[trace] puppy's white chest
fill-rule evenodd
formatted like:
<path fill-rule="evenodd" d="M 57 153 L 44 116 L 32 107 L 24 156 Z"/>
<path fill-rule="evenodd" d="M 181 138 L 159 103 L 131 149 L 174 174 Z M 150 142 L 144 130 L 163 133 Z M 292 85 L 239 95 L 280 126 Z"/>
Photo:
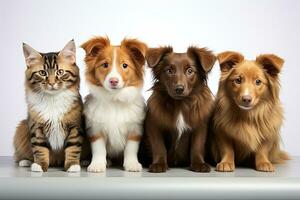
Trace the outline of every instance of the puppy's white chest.
<path fill-rule="evenodd" d="M 176 125 L 176 126 L 178 133 L 178 140 L 179 140 L 181 136 L 184 132 L 185 131 L 189 130 L 190 128 L 188 124 L 186 124 L 186 123 L 183 116 L 182 112 L 180 112 L 177 118 Z"/>
<path fill-rule="evenodd" d="M 33 111 L 37 112 L 44 122 L 50 124 L 49 130 L 47 133 L 43 133 L 48 137 L 49 142 L 53 150 L 58 150 L 62 148 L 64 143 L 65 137 L 66 136 L 63 129 L 61 125 L 64 115 L 70 110 L 71 106 L 76 98 L 76 96 L 73 92 L 69 91 L 64 91 L 60 93 L 55 95 L 29 93 L 27 97 L 28 105 Z"/>

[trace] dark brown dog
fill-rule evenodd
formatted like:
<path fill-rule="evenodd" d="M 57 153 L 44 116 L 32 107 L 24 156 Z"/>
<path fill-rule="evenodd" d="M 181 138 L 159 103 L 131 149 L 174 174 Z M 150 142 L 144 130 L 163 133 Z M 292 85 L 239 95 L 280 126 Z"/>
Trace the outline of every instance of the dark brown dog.
<path fill-rule="evenodd" d="M 207 85 L 207 74 L 214 65 L 216 58 L 211 52 L 204 48 L 189 47 L 186 53 L 173 53 L 172 47 L 150 48 L 146 56 L 147 64 L 153 69 L 154 80 L 153 93 L 148 101 L 148 109 L 145 124 L 145 140 L 149 147 L 152 155 L 152 163 L 149 169 L 150 172 L 165 172 L 169 166 L 185 166 L 190 164 L 190 170 L 198 172 L 210 172 L 210 167 L 204 162 L 204 149 L 207 132 L 207 125 L 213 102 L 211 92 Z"/>

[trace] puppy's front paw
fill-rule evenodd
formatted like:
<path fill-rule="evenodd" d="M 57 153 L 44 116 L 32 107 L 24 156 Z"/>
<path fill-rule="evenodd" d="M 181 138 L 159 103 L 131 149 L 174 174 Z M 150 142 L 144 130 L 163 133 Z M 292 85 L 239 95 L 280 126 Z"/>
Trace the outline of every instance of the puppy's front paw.
<path fill-rule="evenodd" d="M 192 163 L 190 167 L 191 170 L 195 172 L 204 172 L 202 173 L 210 172 L 210 166 L 206 163 Z"/>
<path fill-rule="evenodd" d="M 230 172 L 234 171 L 235 167 L 234 163 L 228 162 L 220 162 L 222 163 L 218 163 L 216 167 L 216 171 L 225 172 Z"/>
<path fill-rule="evenodd" d="M 69 168 L 68 170 L 67 168 L 67 172 L 73 173 L 78 172 L 80 172 L 81 168 L 80 165 L 76 164 L 75 165 L 71 165 Z"/>
<path fill-rule="evenodd" d="M 31 166 L 31 171 L 34 172 L 43 172 L 43 170 L 41 166 L 42 165 L 36 164 L 38 163 L 33 163 Z"/>
<path fill-rule="evenodd" d="M 149 168 L 149 172 L 156 173 L 167 172 L 165 171 L 169 168 L 168 167 L 166 163 L 155 163 L 151 164 Z"/>
<path fill-rule="evenodd" d="M 106 170 L 106 161 L 101 161 L 95 162 L 97 161 L 92 161 L 90 165 L 88 166 L 87 171 L 89 172 L 93 172 L 98 173 L 107 171 Z"/>
<path fill-rule="evenodd" d="M 125 160 L 123 166 L 126 171 L 135 172 L 140 172 L 142 169 L 142 165 L 136 160 Z"/>
<path fill-rule="evenodd" d="M 275 169 L 272 163 L 268 162 L 261 162 L 256 165 L 256 169 L 257 171 L 268 172 L 274 172 L 275 170 Z"/>

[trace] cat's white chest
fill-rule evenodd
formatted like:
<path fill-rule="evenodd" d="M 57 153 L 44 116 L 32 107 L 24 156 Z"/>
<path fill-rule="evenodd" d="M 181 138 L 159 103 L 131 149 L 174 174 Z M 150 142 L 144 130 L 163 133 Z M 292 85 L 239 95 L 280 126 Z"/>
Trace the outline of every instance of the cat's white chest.
<path fill-rule="evenodd" d="M 186 124 L 186 123 L 183 116 L 182 112 L 180 112 L 177 118 L 176 125 L 176 126 L 178 133 L 177 141 L 179 140 L 181 136 L 184 132 L 185 131 L 191 128 L 188 126 L 190 125 Z"/>
<path fill-rule="evenodd" d="M 53 150 L 58 150 L 62 148 L 64 144 L 66 134 L 65 134 L 61 124 L 63 119 L 64 115 L 68 112 L 77 96 L 74 92 L 68 91 L 63 91 L 55 95 L 43 94 L 38 94 L 30 92 L 27 96 L 27 101 L 30 108 L 34 111 L 38 113 L 44 122 L 50 124 L 49 130 L 47 133 L 43 133 L 48 137 L 48 142 L 49 142 Z"/>

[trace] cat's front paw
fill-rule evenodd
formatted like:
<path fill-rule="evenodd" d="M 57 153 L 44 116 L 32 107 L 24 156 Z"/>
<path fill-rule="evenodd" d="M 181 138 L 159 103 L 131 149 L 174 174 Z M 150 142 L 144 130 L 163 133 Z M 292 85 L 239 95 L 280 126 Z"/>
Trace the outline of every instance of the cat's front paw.
<path fill-rule="evenodd" d="M 76 164 L 75 165 L 71 165 L 69 168 L 68 170 L 67 168 L 67 172 L 72 173 L 80 172 L 81 168 L 80 165 Z"/>
<path fill-rule="evenodd" d="M 92 172 L 96 173 L 105 172 L 106 170 L 106 161 L 92 161 L 90 165 L 88 166 L 87 170 L 88 172 Z"/>
<path fill-rule="evenodd" d="M 235 168 L 235 167 L 234 163 L 228 162 L 222 162 L 218 163 L 216 167 L 216 171 L 225 172 L 233 172 Z"/>
<path fill-rule="evenodd" d="M 19 167 L 27 167 L 31 166 L 32 162 L 33 161 L 27 160 L 23 160 L 19 161 L 18 165 L 19 163 Z"/>
<path fill-rule="evenodd" d="M 142 165 L 136 160 L 125 160 L 123 166 L 126 171 L 135 172 L 140 172 L 142 169 Z"/>
<path fill-rule="evenodd" d="M 43 172 L 43 170 L 41 166 L 42 165 L 36 164 L 38 163 L 33 163 L 31 166 L 31 171 L 34 172 Z"/>

